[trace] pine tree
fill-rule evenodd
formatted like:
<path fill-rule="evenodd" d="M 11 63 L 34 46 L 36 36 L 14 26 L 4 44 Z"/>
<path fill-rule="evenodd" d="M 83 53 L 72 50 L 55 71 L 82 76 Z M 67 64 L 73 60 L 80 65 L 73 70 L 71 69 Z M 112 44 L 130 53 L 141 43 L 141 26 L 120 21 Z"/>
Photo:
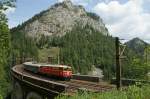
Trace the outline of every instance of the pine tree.
<path fill-rule="evenodd" d="M 10 48 L 10 36 L 9 29 L 7 23 L 7 19 L 4 13 L 3 12 L 9 8 L 7 7 L 13 7 L 14 5 L 14 1 L 12 0 L 1 0 L 0 3 L 0 58 L 1 56 L 0 61 L 0 74 L 1 72 L 0 79 L 0 93 L 3 97 L 4 96 L 7 94 L 7 90 L 9 83 L 9 79 L 8 77 L 9 75 L 8 76 L 9 72 L 8 74 L 9 68 L 9 64 Z"/>

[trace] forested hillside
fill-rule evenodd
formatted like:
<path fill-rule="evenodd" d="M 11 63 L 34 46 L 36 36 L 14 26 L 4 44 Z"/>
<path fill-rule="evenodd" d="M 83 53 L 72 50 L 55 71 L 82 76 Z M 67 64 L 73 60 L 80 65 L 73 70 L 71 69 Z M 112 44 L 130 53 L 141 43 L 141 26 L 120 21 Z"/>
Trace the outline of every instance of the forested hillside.
<path fill-rule="evenodd" d="M 148 43 L 147 43 L 142 40 L 138 38 L 135 38 L 125 43 L 126 46 L 127 44 L 127 47 L 131 49 L 133 51 L 140 57 L 144 56 L 144 52 L 146 48 L 148 45 Z"/>
<path fill-rule="evenodd" d="M 12 32 L 11 30 L 11 39 L 12 51 L 11 55 L 12 53 L 12 57 L 13 61 L 17 61 L 14 59 L 19 58 L 20 58 L 22 62 L 25 58 L 32 58 L 37 59 L 38 55 L 38 50 L 36 45 L 34 41 L 34 40 L 29 37 L 25 36 L 25 33 L 21 32 Z"/>
<path fill-rule="evenodd" d="M 50 37 L 42 36 L 38 43 L 35 44 L 30 37 L 24 37 L 26 36 L 22 34 L 24 33 L 16 33 L 12 32 L 12 41 L 14 56 L 17 57 L 31 57 L 35 56 L 35 58 L 40 59 L 40 57 L 38 57 L 38 50 L 45 48 L 50 49 L 48 48 L 55 47 L 59 47 L 60 49 L 60 63 L 63 64 L 71 65 L 73 68 L 74 73 L 76 73 L 87 74 L 91 69 L 93 65 L 100 68 L 104 70 L 104 75 L 108 77 L 105 78 L 110 78 L 110 76 L 112 76 L 114 68 L 115 68 L 114 64 L 115 60 L 114 58 L 115 53 L 114 38 L 113 38 L 110 36 L 106 36 L 102 33 L 93 29 L 91 26 L 87 25 L 85 27 L 81 27 L 80 24 L 81 23 L 79 23 L 74 26 L 74 27 L 70 32 L 66 33 L 66 35 L 61 37 L 59 36 Z M 20 42 L 19 44 L 17 43 Z"/>
<path fill-rule="evenodd" d="M 60 38 L 61 37 L 54 37 L 51 44 L 49 45 L 54 46 L 59 46 L 60 48 L 60 54 L 61 62 L 65 64 L 69 64 L 72 66 L 73 66 L 74 73 L 77 73 L 86 74 L 91 70 L 92 66 L 93 65 L 100 68 L 104 70 L 104 75 L 108 77 L 105 78 L 109 78 L 113 73 L 115 61 L 114 56 L 115 58 L 115 53 L 114 38 L 113 38 L 110 36 L 106 36 L 102 33 L 93 29 L 93 28 L 88 25 L 84 26 L 86 27 L 81 27 L 80 24 L 77 24 L 73 29 L 64 36 Z"/>
<path fill-rule="evenodd" d="M 48 54 L 51 49 L 51 48 L 55 47 L 59 48 L 60 52 L 56 51 L 53 52 L 57 52 L 55 56 L 56 56 L 56 59 L 59 52 L 60 62 L 62 64 L 71 65 L 73 68 L 74 73 L 76 73 L 87 74 L 91 69 L 92 71 L 92 66 L 95 66 L 102 69 L 104 73 L 105 79 L 110 79 L 115 76 L 115 40 L 113 37 L 104 35 L 100 32 L 96 30 L 94 30 L 91 26 L 87 25 L 85 27 L 81 26 L 80 27 L 80 23 L 77 23 L 72 30 L 66 33 L 67 34 L 61 37 L 59 36 L 53 36 L 49 37 L 43 35 L 39 41 L 40 42 L 34 42 L 34 39 L 31 38 L 20 32 L 12 32 L 12 43 L 13 53 L 14 57 L 28 58 L 29 57 L 33 58 L 37 60 L 41 60 L 46 59 L 43 61 L 47 61 L 47 57 L 46 57 L 42 59 L 41 54 L 43 53 Z M 148 64 L 145 56 L 148 50 L 144 48 L 143 56 L 144 58 L 139 57 L 139 53 L 138 55 L 134 50 L 130 49 L 130 47 L 127 47 L 124 54 L 127 58 L 123 60 L 122 59 L 123 77 L 127 78 L 142 79 L 147 79 L 147 74 L 150 67 Z M 140 46 L 135 44 L 134 46 Z M 46 56 L 50 56 L 52 55 L 48 55 Z M 46 49 L 46 51 L 43 50 Z"/>
<path fill-rule="evenodd" d="M 56 51 L 55 58 L 59 55 L 61 64 L 72 65 L 74 73 L 87 74 L 92 68 L 94 66 L 102 69 L 104 73 L 105 79 L 110 79 L 115 76 L 115 39 L 109 35 L 108 31 L 100 17 L 93 13 L 87 12 L 85 10 L 82 6 L 73 5 L 69 0 L 65 1 L 54 5 L 49 9 L 42 12 L 36 15 L 23 24 L 16 27 L 11 30 L 11 36 L 12 52 L 13 58 L 19 57 L 22 59 L 30 57 L 40 61 L 41 60 L 45 62 L 48 58 L 43 57 L 43 55 L 50 56 L 52 55 L 47 55 L 53 47 L 58 48 L 60 52 Z M 127 45 L 137 48 L 137 52 L 128 46 L 125 52 L 126 59 L 122 61 L 123 77 L 130 78 L 134 78 L 145 79 L 148 72 L 147 69 L 150 67 L 148 67 L 144 58 L 139 57 L 139 52 L 145 43 L 141 42 L 133 44 L 131 43 Z M 142 55 L 146 52 L 144 50 L 140 55 Z M 131 41 L 137 41 L 136 39 Z"/>
<path fill-rule="evenodd" d="M 123 61 L 122 65 L 123 63 L 123 76 L 127 78 L 141 79 L 145 79 L 148 80 L 148 72 L 150 72 L 150 63 L 149 65 L 150 60 L 149 56 L 150 56 L 149 44 L 138 38 L 135 38 L 131 40 L 126 43 L 125 42 L 126 48 L 125 55 L 128 57 Z"/>

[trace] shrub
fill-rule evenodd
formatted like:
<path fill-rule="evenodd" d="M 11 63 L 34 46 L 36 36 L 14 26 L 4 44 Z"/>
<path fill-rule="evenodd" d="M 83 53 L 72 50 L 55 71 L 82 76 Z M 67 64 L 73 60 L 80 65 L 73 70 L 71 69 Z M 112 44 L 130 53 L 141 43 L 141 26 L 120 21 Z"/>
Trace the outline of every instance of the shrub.
<path fill-rule="evenodd" d="M 89 92 L 78 93 L 74 96 L 73 97 L 61 96 L 60 96 L 55 99 L 150 99 L 150 85 L 146 85 L 140 88 L 136 86 L 132 86 L 130 87 L 126 90 L 119 90 L 121 91 L 114 90 L 110 92 L 100 93 L 87 93 Z"/>
<path fill-rule="evenodd" d="M 92 17 L 90 18 L 94 18 L 93 19 L 98 21 L 100 18 L 97 14 L 89 12 L 87 12 L 87 16 Z"/>

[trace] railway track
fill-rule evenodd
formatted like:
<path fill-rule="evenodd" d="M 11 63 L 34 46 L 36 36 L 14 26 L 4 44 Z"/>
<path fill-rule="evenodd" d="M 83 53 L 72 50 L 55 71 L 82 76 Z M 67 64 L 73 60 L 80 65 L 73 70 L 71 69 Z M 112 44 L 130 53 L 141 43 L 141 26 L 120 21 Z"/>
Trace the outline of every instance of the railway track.
<path fill-rule="evenodd" d="M 36 74 L 25 70 L 24 69 L 22 65 L 18 65 L 20 66 L 15 66 L 14 69 L 15 70 L 18 72 L 19 72 L 23 75 L 26 75 L 31 78 L 36 79 L 42 80 L 45 81 L 52 81 L 52 83 L 58 84 L 65 85 L 67 86 L 65 90 L 67 93 L 73 93 L 78 91 L 79 90 L 84 90 L 94 92 L 100 92 L 109 91 L 113 89 L 114 87 L 114 86 L 107 84 L 106 84 L 102 82 L 98 83 L 86 81 L 72 79 L 69 81 L 64 81 L 53 79 L 49 77 L 47 77 L 43 75 Z"/>
<path fill-rule="evenodd" d="M 86 81 L 76 80 L 72 80 L 68 82 L 66 82 L 66 81 L 61 83 L 69 85 L 69 88 L 67 89 L 72 90 L 84 90 L 94 92 L 100 92 L 112 90 L 113 86 L 103 85 L 99 83 L 88 82 Z"/>

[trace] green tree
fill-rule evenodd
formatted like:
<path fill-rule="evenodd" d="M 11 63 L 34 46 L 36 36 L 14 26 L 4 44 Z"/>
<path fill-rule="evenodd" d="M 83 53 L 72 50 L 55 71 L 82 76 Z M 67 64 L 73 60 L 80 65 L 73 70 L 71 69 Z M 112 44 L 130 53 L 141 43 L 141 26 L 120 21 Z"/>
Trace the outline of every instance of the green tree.
<path fill-rule="evenodd" d="M 123 72 L 123 77 L 127 78 L 136 79 L 147 79 L 147 75 L 150 68 L 149 69 L 149 65 L 148 61 L 149 62 L 147 59 L 148 59 L 148 49 L 149 48 L 145 49 L 144 55 L 142 56 L 142 58 L 133 51 L 131 49 L 127 48 L 125 52 L 125 54 L 127 57 L 126 61 L 123 61 L 122 65 L 123 69 L 122 68 Z M 143 56 L 145 57 L 144 59 Z M 147 55 L 147 58 L 146 57 Z"/>
<path fill-rule="evenodd" d="M 10 50 L 10 36 L 9 29 L 7 23 L 7 19 L 4 13 L 2 13 L 10 7 L 14 7 L 14 0 L 1 0 L 0 3 L 0 58 L 1 56 L 0 61 L 0 74 L 1 72 L 0 79 L 0 93 L 3 97 L 4 96 L 7 94 L 7 89 L 9 85 L 9 80 L 8 76 L 9 72 L 8 74 L 9 67 L 9 63 L 8 60 L 9 62 Z"/>
<path fill-rule="evenodd" d="M 1 45 L 0 50 L 0 58 L 1 56 L 0 61 L 0 74 L 1 72 L 0 79 L 0 90 L 3 96 L 5 92 L 6 94 L 6 90 L 8 85 L 8 76 L 7 72 L 9 68 L 8 65 L 7 61 L 8 63 L 9 51 L 10 46 L 9 41 L 9 30 L 7 25 L 3 23 L 0 23 L 0 47 Z"/>
<path fill-rule="evenodd" d="M 145 56 L 144 61 L 145 59 L 144 63 L 146 67 L 146 72 L 147 74 L 150 73 L 150 46 L 147 46 L 144 51 L 144 58 Z M 148 75 L 146 76 L 150 76 L 150 75 Z M 149 78 L 150 78 L 150 77 L 147 77 Z"/>
<path fill-rule="evenodd" d="M 23 62 L 25 58 L 32 58 L 37 59 L 38 57 L 38 51 L 35 41 L 31 38 L 29 37 L 23 32 L 12 31 L 11 34 L 11 39 L 12 51 L 11 53 L 13 57 L 14 62 L 15 60 L 15 58 L 21 58 L 21 62 Z"/>

